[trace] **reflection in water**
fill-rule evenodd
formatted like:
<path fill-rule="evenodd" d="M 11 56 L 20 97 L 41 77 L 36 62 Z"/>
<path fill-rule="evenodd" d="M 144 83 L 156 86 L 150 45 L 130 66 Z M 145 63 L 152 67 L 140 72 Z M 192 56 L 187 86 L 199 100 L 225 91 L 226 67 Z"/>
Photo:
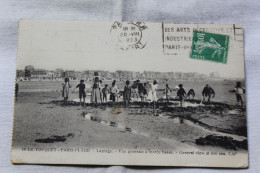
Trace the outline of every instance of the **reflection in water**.
<path fill-rule="evenodd" d="M 115 127 L 117 128 L 125 131 L 128 132 L 135 134 L 142 135 L 140 136 L 150 137 L 150 135 L 148 133 L 140 132 L 129 127 L 126 127 L 122 124 L 111 121 L 102 120 L 98 117 L 94 116 L 92 113 L 88 113 L 84 115 L 84 118 L 88 120 L 94 121 L 101 124 L 108 126 Z"/>
<path fill-rule="evenodd" d="M 147 137 L 151 137 L 151 134 L 145 133 L 146 132 L 141 132 L 135 129 L 133 129 L 130 127 L 126 127 L 125 125 L 114 121 L 104 120 L 99 117 L 96 116 L 101 114 L 97 113 L 99 112 L 95 112 L 98 114 L 94 115 L 92 113 L 88 113 L 84 115 L 85 119 L 97 122 L 98 123 L 108 126 L 114 127 L 126 131 L 124 132 L 129 132 L 135 134 Z M 208 129 L 204 127 L 189 120 L 183 118 L 177 117 L 175 117 L 171 119 L 173 123 L 178 124 L 182 124 L 190 126 L 196 128 L 205 132 L 220 136 L 224 136 L 231 137 L 235 140 L 240 141 L 244 141 L 242 140 L 247 139 L 247 137 L 237 135 L 233 134 L 223 133 L 225 132 L 219 132 L 214 130 Z M 158 139 L 160 139 L 164 141 L 168 141 L 173 139 L 167 138 L 158 137 Z M 165 117 L 169 118 L 169 116 L 158 116 L 166 118 Z"/>
<path fill-rule="evenodd" d="M 182 124 L 183 123 L 192 127 L 194 127 L 201 130 L 205 132 L 212 133 L 216 135 L 222 136 L 226 136 L 231 137 L 235 140 L 239 141 L 243 141 L 243 140 L 248 138 L 244 136 L 234 135 L 236 134 L 230 134 L 222 132 L 220 132 L 213 130 L 208 129 L 204 127 L 189 120 L 184 119 L 182 118 L 177 117 L 173 118 L 173 120 L 174 122 Z"/>

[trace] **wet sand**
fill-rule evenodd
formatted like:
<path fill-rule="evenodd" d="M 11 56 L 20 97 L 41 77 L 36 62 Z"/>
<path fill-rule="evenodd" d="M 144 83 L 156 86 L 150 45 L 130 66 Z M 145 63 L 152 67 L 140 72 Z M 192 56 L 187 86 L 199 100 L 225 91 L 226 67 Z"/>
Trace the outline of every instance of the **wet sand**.
<path fill-rule="evenodd" d="M 173 101 L 172 103 L 158 102 L 154 113 L 153 107 L 147 103 L 133 102 L 130 108 L 124 108 L 123 103 L 114 103 L 103 104 L 95 108 L 89 104 L 84 108 L 79 106 L 79 102 L 69 101 L 69 106 L 64 106 L 59 92 L 53 92 L 29 93 L 20 93 L 15 105 L 15 110 L 13 144 L 14 147 L 69 147 L 74 148 L 78 147 L 105 148 L 118 149 L 122 148 L 129 149 L 169 149 L 173 150 L 186 149 L 213 150 L 224 151 L 231 148 L 219 145 L 213 146 L 206 142 L 202 145 L 195 141 L 201 138 L 205 138 L 210 135 L 217 136 L 225 136 L 239 142 L 247 140 L 245 108 L 219 103 L 197 103 L 197 101 L 187 100 L 188 106 L 183 108 L 179 107 L 178 102 Z M 247 148 L 237 147 L 231 149 L 237 149 L 243 152 Z"/>

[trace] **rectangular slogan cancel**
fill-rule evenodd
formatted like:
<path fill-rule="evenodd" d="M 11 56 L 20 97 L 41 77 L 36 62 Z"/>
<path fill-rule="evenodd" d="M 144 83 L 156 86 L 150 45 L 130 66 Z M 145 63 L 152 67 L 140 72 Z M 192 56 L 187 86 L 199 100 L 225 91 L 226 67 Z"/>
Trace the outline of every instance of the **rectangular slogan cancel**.
<path fill-rule="evenodd" d="M 162 23 L 162 38 L 163 50 L 164 54 L 169 55 L 184 55 L 188 58 L 190 54 L 192 48 L 193 32 L 202 32 L 213 33 L 217 34 L 230 35 L 230 39 L 234 39 L 234 26 L 232 25 L 221 25 L 199 24 L 182 24 L 166 23 Z"/>

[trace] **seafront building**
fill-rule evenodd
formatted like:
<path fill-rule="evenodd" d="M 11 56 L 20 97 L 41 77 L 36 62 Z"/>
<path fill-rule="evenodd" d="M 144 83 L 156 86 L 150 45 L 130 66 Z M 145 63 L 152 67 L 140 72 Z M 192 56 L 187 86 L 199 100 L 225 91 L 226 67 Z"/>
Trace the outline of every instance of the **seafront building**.
<path fill-rule="evenodd" d="M 139 72 L 133 71 L 117 70 L 113 72 L 109 71 L 101 70 L 86 70 L 82 71 L 66 70 L 59 68 L 55 70 L 36 69 L 32 65 L 26 66 L 25 70 L 17 70 L 16 75 L 17 79 L 24 80 L 64 80 L 64 78 L 68 78 L 71 80 L 78 80 L 83 79 L 87 81 L 92 81 L 95 76 L 99 76 L 100 79 L 105 81 L 108 80 L 114 80 L 121 81 L 130 80 L 130 81 L 139 79 L 140 80 L 153 80 L 155 79 L 162 82 L 179 81 L 198 81 L 219 80 L 223 80 L 217 72 L 213 72 L 209 74 L 209 76 L 205 74 L 201 74 L 197 72 L 186 72 L 188 73 L 180 72 L 165 72 L 147 71 Z"/>

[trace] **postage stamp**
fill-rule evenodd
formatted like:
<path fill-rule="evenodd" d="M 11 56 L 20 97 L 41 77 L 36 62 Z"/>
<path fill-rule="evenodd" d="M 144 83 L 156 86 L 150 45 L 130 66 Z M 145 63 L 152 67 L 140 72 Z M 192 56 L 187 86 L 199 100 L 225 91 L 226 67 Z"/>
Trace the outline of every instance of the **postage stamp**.
<path fill-rule="evenodd" d="M 145 30 L 148 28 L 145 24 L 144 22 L 120 22 L 116 21 L 111 27 L 111 31 L 110 29 L 111 34 L 111 38 L 113 43 L 119 48 L 123 50 L 127 50 L 130 48 L 138 49 L 142 49 L 146 46 L 146 42 L 142 39 L 143 37 L 143 30 Z"/>
<path fill-rule="evenodd" d="M 193 59 L 198 59 L 211 61 L 218 62 L 226 64 L 227 63 L 227 59 L 229 43 L 229 36 L 227 35 L 217 34 L 204 32 L 198 31 L 194 31 L 193 33 L 192 48 L 190 56 Z"/>

